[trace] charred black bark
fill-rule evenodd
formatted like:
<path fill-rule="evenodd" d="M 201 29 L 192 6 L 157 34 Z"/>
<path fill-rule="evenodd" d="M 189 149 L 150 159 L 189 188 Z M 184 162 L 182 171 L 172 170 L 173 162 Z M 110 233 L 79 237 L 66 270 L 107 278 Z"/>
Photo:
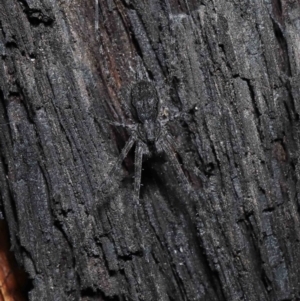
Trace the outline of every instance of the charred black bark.
<path fill-rule="evenodd" d="M 33 1 L 25 0 L 2 0 L 0 4 L 0 169 L 1 209 L 9 225 L 12 247 L 19 263 L 23 265 L 32 280 L 29 300 L 177 300 L 300 300 L 299 162 L 300 64 L 300 4 L 296 1 L 205 1 L 76 0 L 72 1 L 54 0 Z M 166 113 L 183 111 L 186 118 L 168 123 L 168 128 L 184 172 L 198 197 L 189 197 L 179 184 L 176 172 L 168 158 L 153 158 L 143 163 L 140 207 L 136 209 L 133 200 L 134 152 L 130 152 L 118 173 L 112 176 L 113 184 L 107 194 L 99 188 L 112 163 L 116 160 L 129 135 L 128 130 L 96 122 L 97 117 L 124 123 L 134 117 L 130 104 L 130 86 L 140 80 L 153 81 Z"/>

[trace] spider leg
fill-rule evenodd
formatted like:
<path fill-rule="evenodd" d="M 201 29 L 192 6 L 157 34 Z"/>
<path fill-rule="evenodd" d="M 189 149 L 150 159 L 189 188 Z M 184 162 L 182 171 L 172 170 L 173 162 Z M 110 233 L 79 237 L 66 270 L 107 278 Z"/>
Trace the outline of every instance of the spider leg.
<path fill-rule="evenodd" d="M 135 152 L 135 171 L 134 190 L 134 204 L 138 204 L 139 202 L 139 198 L 141 182 L 142 164 L 142 159 L 144 151 L 143 145 L 141 141 L 137 141 Z"/>
<path fill-rule="evenodd" d="M 178 161 L 174 151 L 173 150 L 170 143 L 166 138 L 163 142 L 162 140 L 162 147 L 163 149 L 167 154 L 170 159 L 170 162 L 175 169 L 177 173 L 179 179 L 182 184 L 185 191 L 189 194 L 195 195 L 194 194 L 194 192 L 182 169 L 180 164 Z"/>
<path fill-rule="evenodd" d="M 162 131 L 162 137 L 165 138 L 162 143 L 162 147 L 163 149 L 171 159 L 171 163 L 176 170 L 183 185 L 186 191 L 193 196 L 193 198 L 199 199 L 197 198 L 199 197 L 204 200 L 205 198 L 204 194 L 200 191 L 195 192 L 185 175 L 173 149 L 172 150 L 172 146 L 174 143 L 172 138 L 164 128 Z M 208 180 L 202 176 L 198 175 L 204 183 Z"/>
<path fill-rule="evenodd" d="M 181 111 L 173 113 L 169 113 L 169 112 L 167 107 L 164 107 L 161 111 L 159 116 L 158 119 L 162 127 L 166 125 L 168 122 L 173 121 L 178 119 L 187 120 L 191 117 L 189 115 L 187 112 Z"/>
<path fill-rule="evenodd" d="M 102 183 L 101 182 L 100 189 L 101 189 L 105 188 L 106 184 L 112 179 L 110 179 L 111 177 L 115 172 L 117 168 L 122 162 L 125 158 L 132 147 L 136 140 L 136 139 L 135 135 L 131 135 L 129 139 L 124 147 L 121 152 L 117 160 L 107 174 L 106 177 Z"/>
<path fill-rule="evenodd" d="M 136 125 L 132 124 L 125 124 L 117 122 L 111 121 L 105 118 L 95 117 L 95 121 L 100 124 L 101 124 L 100 121 L 103 121 L 107 123 L 115 126 L 119 126 L 128 128 L 134 130 L 136 129 Z"/>

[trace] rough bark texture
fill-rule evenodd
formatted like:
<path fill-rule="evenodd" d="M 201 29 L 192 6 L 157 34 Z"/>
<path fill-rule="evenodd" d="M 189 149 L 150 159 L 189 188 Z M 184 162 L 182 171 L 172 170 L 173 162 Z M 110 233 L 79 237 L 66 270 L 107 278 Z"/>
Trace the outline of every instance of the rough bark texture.
<path fill-rule="evenodd" d="M 213 0 L 39 0 L 0 0 L 0 124 L 0 176 L 2 209 L 9 226 L 13 251 L 33 282 L 28 300 L 229 300 L 300 300 L 300 267 L 299 190 L 300 164 L 299 160 L 300 68 L 300 3 L 295 0 Z M 156 85 L 162 104 L 171 110 L 188 112 L 189 119 L 169 123 L 168 130 L 173 139 L 182 167 L 199 199 L 191 199 L 178 183 L 177 175 L 168 159 L 153 158 L 144 163 L 140 204 L 135 215 L 132 199 L 132 177 L 134 173 L 134 151 L 130 152 L 124 163 L 113 177 L 114 184 L 108 193 L 99 189 L 105 175 L 127 141 L 129 133 L 124 129 L 97 122 L 96 116 L 124 122 L 132 117 L 129 94 L 131 85 L 142 79 L 150 80 Z"/>

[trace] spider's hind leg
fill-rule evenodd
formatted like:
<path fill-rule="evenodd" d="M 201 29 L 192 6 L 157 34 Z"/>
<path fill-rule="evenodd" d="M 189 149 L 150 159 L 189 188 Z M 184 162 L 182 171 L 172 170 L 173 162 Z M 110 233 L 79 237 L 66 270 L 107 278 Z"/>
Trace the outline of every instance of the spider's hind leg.
<path fill-rule="evenodd" d="M 129 139 L 124 147 L 121 152 L 117 160 L 113 165 L 107 174 L 104 180 L 100 185 L 100 189 L 104 192 L 108 189 L 109 189 L 108 184 L 109 184 L 111 180 L 111 176 L 116 172 L 118 166 L 120 166 L 122 162 L 125 158 L 132 147 L 136 140 L 136 139 L 135 135 L 131 135 Z"/>
<path fill-rule="evenodd" d="M 197 196 L 194 190 L 188 180 L 184 173 L 180 164 L 178 161 L 178 160 L 175 153 L 172 148 L 171 145 L 167 139 L 163 141 L 161 141 L 162 146 L 168 157 L 170 161 L 170 162 L 175 169 L 178 176 L 178 178 L 182 185 L 185 192 L 189 195 L 193 197 Z"/>
<path fill-rule="evenodd" d="M 142 164 L 143 155 L 144 151 L 143 142 L 139 141 L 138 140 L 136 144 L 135 157 L 135 169 L 134 188 L 134 203 L 135 205 L 139 203 L 139 199 L 141 182 Z"/>
<path fill-rule="evenodd" d="M 134 124 L 128 124 L 112 121 L 105 118 L 96 117 L 94 118 L 97 123 L 101 124 L 101 121 L 105 122 L 111 125 L 116 126 L 132 129 L 130 130 L 136 130 L 136 125 Z"/>

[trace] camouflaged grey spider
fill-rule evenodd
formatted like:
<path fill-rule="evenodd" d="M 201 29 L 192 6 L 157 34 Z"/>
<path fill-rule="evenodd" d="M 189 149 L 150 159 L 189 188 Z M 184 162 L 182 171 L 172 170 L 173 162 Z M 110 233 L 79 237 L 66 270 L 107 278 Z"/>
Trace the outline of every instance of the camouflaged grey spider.
<path fill-rule="evenodd" d="M 117 168 L 123 161 L 134 144 L 136 144 L 135 154 L 134 201 L 139 202 L 139 198 L 141 182 L 141 176 L 143 156 L 150 157 L 153 155 L 159 155 L 163 153 L 166 153 L 170 160 L 178 175 L 178 177 L 187 190 L 189 191 L 191 187 L 183 172 L 174 152 L 171 145 L 170 137 L 167 133 L 165 127 L 166 123 L 170 120 L 166 115 L 163 121 L 159 113 L 160 108 L 159 103 L 159 98 L 156 90 L 154 86 L 151 82 L 141 81 L 134 85 L 131 91 L 131 104 L 135 110 L 138 121 L 138 123 L 132 124 L 124 124 L 107 120 L 108 119 L 97 118 L 96 120 L 104 121 L 116 126 L 127 127 L 131 132 L 130 137 L 120 154 L 116 162 L 109 171 L 105 180 L 101 183 L 100 188 L 103 187 L 115 172 Z M 176 114 L 172 119 L 181 116 L 181 114 Z"/>

